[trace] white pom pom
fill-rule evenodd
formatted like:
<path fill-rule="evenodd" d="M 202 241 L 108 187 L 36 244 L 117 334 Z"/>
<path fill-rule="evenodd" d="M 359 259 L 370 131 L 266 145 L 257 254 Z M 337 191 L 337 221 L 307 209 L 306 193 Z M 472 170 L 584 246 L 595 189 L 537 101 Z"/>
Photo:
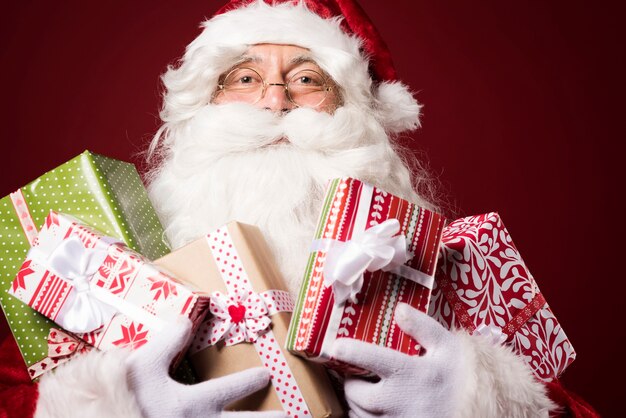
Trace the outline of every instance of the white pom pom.
<path fill-rule="evenodd" d="M 420 127 L 420 123 L 419 119 L 421 106 L 413 96 L 406 85 L 399 82 L 388 83 L 386 82 L 380 84 L 377 89 L 376 96 L 378 103 L 378 110 L 380 119 L 388 133 L 397 133 L 414 130 Z"/>

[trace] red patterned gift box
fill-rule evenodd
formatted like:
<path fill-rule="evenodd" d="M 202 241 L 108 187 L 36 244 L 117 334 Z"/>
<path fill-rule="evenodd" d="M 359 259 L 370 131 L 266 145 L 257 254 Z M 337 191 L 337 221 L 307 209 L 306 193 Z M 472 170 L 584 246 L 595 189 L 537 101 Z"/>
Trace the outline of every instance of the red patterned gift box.
<path fill-rule="evenodd" d="M 335 179 L 329 183 L 311 254 L 290 328 L 287 347 L 295 353 L 320 361 L 341 372 L 366 375 L 365 371 L 332 360 L 330 353 L 334 341 L 341 337 L 353 338 L 394 349 L 412 355 L 419 355 L 419 344 L 397 326 L 394 316 L 395 308 L 399 302 L 405 302 L 422 311 L 427 311 L 444 219 L 439 215 L 377 188 L 352 178 Z"/>
<path fill-rule="evenodd" d="M 112 238 L 105 237 L 68 216 L 51 211 L 8 292 L 96 348 L 106 350 L 111 348 L 128 346 L 138 348 L 144 344 L 161 329 L 164 323 L 182 315 L 189 317 L 192 322 L 199 325 L 208 303 L 208 295 L 190 290 L 158 269 L 142 256 Z"/>
<path fill-rule="evenodd" d="M 492 336 L 493 340 L 510 346 L 521 355 L 537 377 L 543 380 L 550 380 L 559 376 L 576 357 L 573 347 L 541 293 L 533 277 L 523 261 L 508 232 L 497 213 L 462 218 L 451 223 L 444 230 L 435 287 L 433 291 L 429 313 L 446 327 L 460 326 L 471 332 Z"/>

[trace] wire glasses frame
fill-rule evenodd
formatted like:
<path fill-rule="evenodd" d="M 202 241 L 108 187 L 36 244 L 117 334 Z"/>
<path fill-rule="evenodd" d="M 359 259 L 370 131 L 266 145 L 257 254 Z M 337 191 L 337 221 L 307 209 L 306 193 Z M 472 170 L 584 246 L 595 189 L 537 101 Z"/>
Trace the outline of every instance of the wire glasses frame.
<path fill-rule="evenodd" d="M 284 88 L 287 97 L 296 107 L 316 107 L 322 104 L 327 98 L 333 87 L 329 85 L 327 77 L 314 70 L 308 69 L 297 72 L 285 83 L 267 83 L 256 70 L 246 67 L 240 67 L 232 70 L 223 77 L 223 81 L 218 84 L 218 92 L 222 92 L 229 100 L 244 102 L 254 104 L 258 102 L 264 97 L 268 87 L 273 86 L 280 86 Z"/>

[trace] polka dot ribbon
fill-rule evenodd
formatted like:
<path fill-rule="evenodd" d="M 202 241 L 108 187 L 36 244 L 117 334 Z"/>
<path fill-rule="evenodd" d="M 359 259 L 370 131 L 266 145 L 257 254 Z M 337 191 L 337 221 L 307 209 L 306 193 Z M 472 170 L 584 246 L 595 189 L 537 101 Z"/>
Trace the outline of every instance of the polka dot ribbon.
<path fill-rule="evenodd" d="M 13 204 L 15 210 L 18 216 L 18 219 L 26 237 L 30 245 L 33 246 L 38 233 L 37 228 L 31 215 L 27 204 L 21 189 L 18 189 L 17 191 L 10 194 L 10 198 Z"/>
<path fill-rule="evenodd" d="M 203 329 L 207 345 L 212 345 L 223 339 L 226 346 L 237 344 L 243 342 L 253 343 L 257 341 L 260 335 L 266 332 L 271 323 L 269 316 L 275 313 L 283 311 L 289 312 L 293 311 L 293 303 L 287 292 L 271 290 L 258 295 L 250 290 L 246 291 L 241 289 L 231 294 L 225 295 L 220 292 L 213 292 L 211 296 L 210 309 L 212 316 Z"/>
<path fill-rule="evenodd" d="M 90 351 L 92 347 L 75 336 L 60 329 L 51 328 L 47 337 L 48 345 L 48 356 L 36 363 L 30 366 L 28 370 L 31 378 L 35 378 L 65 362 L 71 359 L 74 355 Z"/>
<path fill-rule="evenodd" d="M 277 312 L 293 310 L 293 302 L 287 291 L 271 290 L 259 294 L 255 293 L 226 226 L 207 235 L 208 244 L 228 291 L 226 295 L 215 291 L 211 297 L 210 311 L 214 316 L 202 324 L 190 349 L 190 354 L 215 344 L 223 338 L 227 346 L 242 342 L 249 342 L 253 344 L 265 368 L 269 370 L 271 382 L 276 394 L 288 415 L 294 417 L 307 417 L 311 415 L 283 352 L 270 327 L 270 316 Z"/>

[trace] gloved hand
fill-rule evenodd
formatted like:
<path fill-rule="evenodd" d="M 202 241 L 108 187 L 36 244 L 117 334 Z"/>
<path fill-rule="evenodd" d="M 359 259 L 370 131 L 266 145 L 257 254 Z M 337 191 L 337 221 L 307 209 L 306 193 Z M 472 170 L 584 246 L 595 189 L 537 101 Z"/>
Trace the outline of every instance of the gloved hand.
<path fill-rule="evenodd" d="M 223 412 L 225 406 L 266 386 L 269 381 L 269 372 L 261 367 L 250 369 L 193 385 L 184 385 L 173 380 L 168 373 L 170 365 L 175 356 L 189 344 L 192 323 L 184 317 L 170 325 L 146 345 L 134 351 L 127 359 L 129 386 L 133 391 L 144 416 L 148 418 L 157 417 L 161 418 L 176 417 L 236 417 L 251 416 L 262 418 L 287 417 L 286 413 L 278 411 L 260 412 Z"/>
<path fill-rule="evenodd" d="M 400 328 L 418 341 L 427 352 L 422 356 L 411 356 L 383 347 L 347 338 L 338 339 L 333 346 L 333 357 L 337 359 L 371 371 L 380 376 L 380 381 L 374 383 L 358 378 L 347 378 L 345 382 L 345 395 L 351 409 L 350 417 L 448 417 L 457 416 L 463 389 L 472 371 L 463 355 L 463 340 L 443 327 L 432 318 L 402 302 L 396 309 L 395 318 Z"/>

